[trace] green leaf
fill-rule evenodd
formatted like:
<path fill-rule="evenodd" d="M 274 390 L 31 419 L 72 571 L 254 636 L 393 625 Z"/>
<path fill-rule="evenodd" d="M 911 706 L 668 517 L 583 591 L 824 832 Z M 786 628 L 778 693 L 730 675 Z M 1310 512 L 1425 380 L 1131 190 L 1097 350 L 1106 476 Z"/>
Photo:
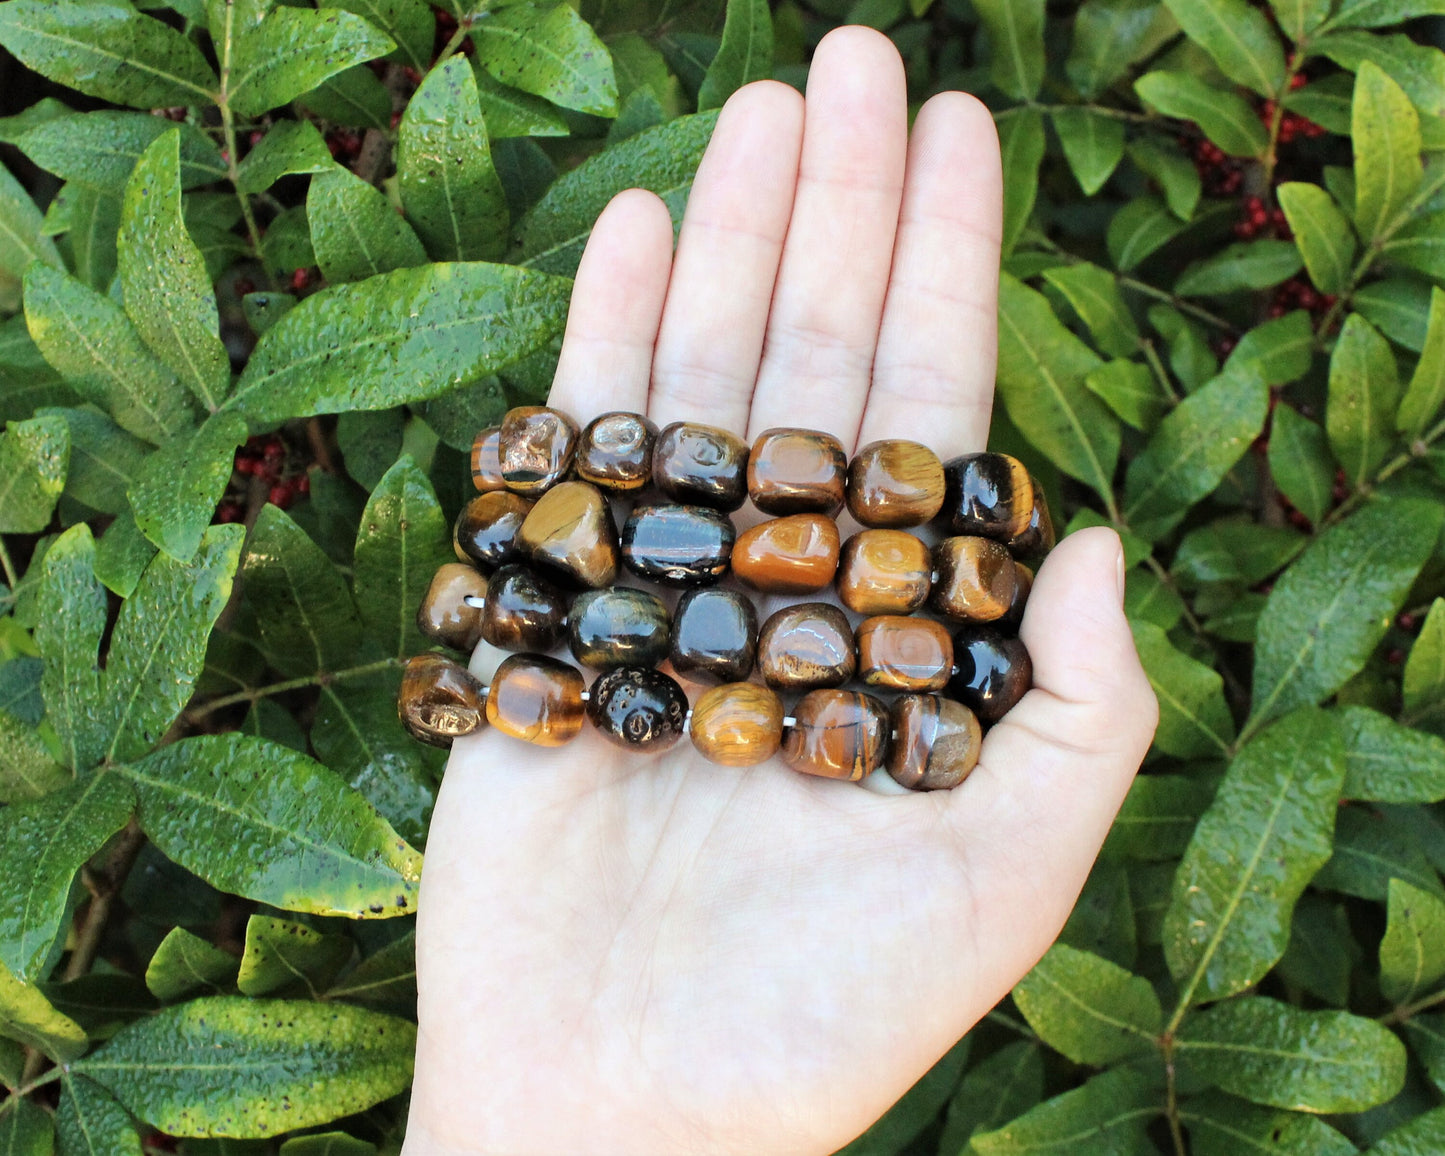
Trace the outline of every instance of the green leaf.
<path fill-rule="evenodd" d="M 0 1035 L 37 1049 L 59 1061 L 71 1060 L 86 1051 L 87 1039 L 84 1030 L 67 1016 L 58 1012 L 35 985 L 25 984 L 13 976 L 0 963 Z"/>
<path fill-rule="evenodd" d="M 407 216 L 436 260 L 472 260 L 498 257 L 506 245 L 509 213 L 505 195 L 492 163 L 473 70 L 465 56 L 454 56 L 428 73 L 409 103 L 401 121 L 398 148 L 398 176 L 401 198 Z"/>
<path fill-rule="evenodd" d="M 1360 237 L 1368 242 L 1379 240 L 1423 182 L 1419 118 L 1415 108 L 1399 84 L 1374 63 L 1365 60 L 1357 73 L 1352 108 L 1352 138 L 1356 192 L 1354 216 Z"/>
<path fill-rule="evenodd" d="M 265 191 L 284 175 L 326 172 L 335 167 L 335 163 L 321 135 L 309 121 L 282 121 L 265 133 L 260 142 L 243 158 L 238 167 L 237 190 L 244 194 L 255 194 Z"/>
<path fill-rule="evenodd" d="M 1175 649 L 1162 629 L 1150 622 L 1132 621 L 1131 626 L 1140 658 L 1160 705 L 1160 722 L 1153 741 L 1160 751 L 1183 758 L 1212 756 L 1227 752 L 1234 735 L 1233 722 L 1223 697 L 1222 678 L 1214 669 Z"/>
<path fill-rule="evenodd" d="M 937 1151 L 943 1156 L 964 1152 L 969 1138 L 975 1131 L 990 1131 L 1022 1114 L 1039 1102 L 1043 1095 L 1044 1073 L 1040 1045 L 1034 1042 L 1017 1041 L 1005 1045 L 967 1070 L 950 1103 Z"/>
<path fill-rule="evenodd" d="M 62 262 L 53 240 L 42 233 L 42 215 L 26 191 L 4 166 L 0 164 L 0 270 L 19 278 L 33 261 L 60 267 Z M 5 16 L 5 8 L 0 6 L 0 21 Z"/>
<path fill-rule="evenodd" d="M 1421 436 L 1445 406 L 1445 292 L 1437 287 L 1431 289 L 1428 327 L 1419 359 L 1396 415 L 1396 428 L 1402 434 L 1413 439 Z"/>
<path fill-rule="evenodd" d="M 605 117 L 615 116 L 618 110 L 617 84 L 610 54 L 588 24 L 566 3 L 544 6 L 525 3 L 494 10 L 473 27 L 478 62 L 499 82 L 542 97 L 562 107 Z"/>
<path fill-rule="evenodd" d="M 1264 96 L 1277 97 L 1285 87 L 1286 67 L 1280 43 L 1264 13 L 1241 0 L 1163 0 L 1166 6 L 1189 37 L 1207 52 L 1226 76 Z"/>
<path fill-rule="evenodd" d="M 1445 897 L 1445 890 L 1429 862 L 1417 833 L 1394 814 L 1368 807 L 1353 806 L 1342 809 L 1337 821 L 1332 858 L 1313 880 L 1316 887 L 1378 902 L 1386 901 L 1390 879 L 1398 878 Z"/>
<path fill-rule="evenodd" d="M 1387 925 L 1379 950 L 1381 993 L 1396 1006 L 1411 1003 L 1430 990 L 1445 974 L 1445 900 L 1434 893 L 1418 889 L 1398 878 L 1389 882 Z"/>
<path fill-rule="evenodd" d="M 45 529 L 66 482 L 71 446 L 68 426 L 63 417 L 51 415 L 33 418 L 22 422 L 11 422 L 0 437 L 0 533 L 35 533 Z"/>
<path fill-rule="evenodd" d="M 1175 292 L 1182 296 L 1196 296 L 1224 294 L 1249 289 L 1256 290 L 1270 288 L 1294 276 L 1302 268 L 1302 260 L 1298 249 L 1291 242 L 1269 239 L 1231 244 L 1215 254 L 1192 263 L 1181 275 L 1175 286 Z"/>
<path fill-rule="evenodd" d="M 296 304 L 296 297 L 286 293 L 261 291 L 248 294 L 243 298 L 242 305 L 247 322 L 258 337 L 269 329 Z M 415 247 L 418 253 L 423 253 L 418 240 Z M 313 180 L 311 188 L 315 188 L 316 182 Z M 391 215 L 400 221 L 396 213 Z"/>
<path fill-rule="evenodd" d="M 1158 185 L 1171 212 L 1182 221 L 1190 221 L 1198 205 L 1202 190 L 1201 178 L 1192 160 L 1175 148 L 1161 145 L 1146 136 L 1128 145 L 1129 155 L 1136 165 Z"/>
<path fill-rule="evenodd" d="M 8 1156 L 49 1156 L 53 1153 L 54 1131 L 50 1115 L 37 1104 L 28 1099 L 16 1098 L 13 1104 L 7 1104 L 8 1111 L 0 1116 L 0 1150 Z"/>
<path fill-rule="evenodd" d="M 1289 946 L 1278 966 L 1278 974 L 1287 983 L 1296 983 L 1329 1004 L 1340 1006 L 1348 1003 L 1352 973 L 1363 956 L 1352 936 L 1344 906 L 1306 892 L 1297 905 L 1292 918 Z"/>
<path fill-rule="evenodd" d="M 1359 314 L 1349 314 L 1331 356 L 1326 417 L 1326 427 L 1332 448 L 1353 489 L 1366 484 L 1387 456 L 1395 440 L 1395 417 L 1402 396 L 1395 359 L 1386 340 Z"/>
<path fill-rule="evenodd" d="M 1330 23 L 1332 27 L 1355 27 L 1370 28 L 1394 25 L 1413 18 L 1429 15 L 1445 15 L 1445 0 L 1342 0 L 1338 10 Z"/>
<path fill-rule="evenodd" d="M 1246 332 L 1240 339 L 1225 364 L 1226 371 L 1231 371 L 1255 360 L 1269 385 L 1281 385 L 1295 381 L 1307 374 L 1313 361 L 1314 337 L 1309 313 L 1303 310 L 1295 310 L 1279 318 L 1265 322 Z"/>
<path fill-rule="evenodd" d="M 140 1137 L 128 1114 L 112 1096 L 98 1085 L 84 1077 L 67 1075 L 64 1079 L 64 1090 L 55 1122 L 60 1156 L 143 1156 Z"/>
<path fill-rule="evenodd" d="M 237 985 L 243 995 L 254 997 L 273 994 L 308 995 L 314 1000 L 350 959 L 355 949 L 351 940 L 343 935 L 324 934 L 297 923 L 253 913 L 246 925 L 244 953 L 240 962 Z"/>
<path fill-rule="evenodd" d="M 361 280 L 396 269 L 424 265 L 427 260 L 426 252 L 412 227 L 396 212 L 383 193 L 340 166 L 333 165 L 312 180 L 307 197 L 307 213 L 316 260 L 328 282 L 333 284 Z"/>
<path fill-rule="evenodd" d="M 1154 374 L 1147 365 L 1124 358 L 1118 358 L 1108 362 L 1086 375 L 1084 381 L 1088 389 L 1104 400 L 1111 410 L 1130 426 L 1147 433 L 1155 428 L 1168 406 L 1168 400 L 1162 392 Z"/>
<path fill-rule="evenodd" d="M 906 1147 L 931 1123 L 954 1089 L 971 1050 L 972 1038 L 966 1037 L 957 1043 L 926 1072 L 887 1112 L 861 1135 L 838 1151 L 834 1156 L 892 1156 Z"/>
<path fill-rule="evenodd" d="M 1352 305 L 1393 341 L 1417 353 L 1424 349 L 1427 333 L 1433 287 L 1427 281 L 1410 277 L 1388 277 L 1361 287 L 1354 292 Z"/>
<path fill-rule="evenodd" d="M 1349 71 L 1360 70 L 1366 62 L 1376 65 L 1405 92 L 1418 111 L 1433 116 L 1445 115 L 1445 53 L 1432 45 L 1422 44 L 1405 34 L 1388 35 L 1364 32 L 1335 32 L 1315 38 L 1311 46 L 1313 52 L 1325 56 Z"/>
<path fill-rule="evenodd" d="M 566 136 L 570 131 L 566 121 L 553 105 L 543 99 L 497 82 L 474 60 L 473 67 L 483 119 L 490 140 L 496 141 L 509 138 Z M 614 62 L 620 65 L 614 45 Z"/>
<path fill-rule="evenodd" d="M 1117 357 L 1125 357 L 1137 351 L 1139 344 L 1138 329 L 1120 293 L 1117 281 L 1112 273 L 1086 262 L 1056 267 L 1045 271 L 1043 279 L 1061 292 L 1088 327 L 1098 347 L 1105 353 Z"/>
<path fill-rule="evenodd" d="M 1115 213 L 1108 226 L 1106 240 L 1108 252 L 1119 272 L 1128 272 L 1179 234 L 1185 226 L 1170 210 L 1165 203 L 1150 195 L 1129 201 Z"/>
<path fill-rule="evenodd" d="M 1428 803 L 1445 799 L 1445 740 L 1399 724 L 1387 716 L 1363 706 L 1348 706 L 1339 712 L 1346 748 L 1346 774 L 1343 792 L 1347 798 L 1390 803 Z"/>
<path fill-rule="evenodd" d="M 1186 849 L 1198 820 L 1212 800 L 1213 790 L 1209 784 L 1183 775 L 1144 774 L 1136 777 L 1109 833 L 1102 854 L 1105 858 L 1150 861 L 1170 860 L 1181 856 Z"/>
<path fill-rule="evenodd" d="M 1210 583 L 1230 583 L 1249 587 L 1260 582 L 1282 569 L 1304 548 L 1307 538 L 1295 529 L 1256 524 L 1251 518 L 1217 520 L 1188 533 L 1177 550 L 1171 572 L 1184 588 L 1195 588 Z"/>
<path fill-rule="evenodd" d="M 1345 291 L 1349 281 L 1356 248 L 1356 241 L 1349 221 L 1326 190 L 1317 185 L 1305 182 L 1286 182 L 1277 187 L 1277 195 L 1311 280 L 1322 293 L 1335 294 Z"/>
<path fill-rule="evenodd" d="M 1069 106 L 1052 111 L 1053 123 L 1069 165 L 1086 196 L 1092 196 L 1101 189 L 1122 159 L 1125 145 L 1125 126 L 1121 120 L 1082 106 Z"/>
<path fill-rule="evenodd" d="M 416 987 L 415 931 L 410 932 L 361 961 L 332 985 L 326 992 L 326 998 L 385 1007 L 411 1008 L 414 1017 Z"/>
<path fill-rule="evenodd" d="M 194 1000 L 123 1028 L 109 1043 L 71 1068 L 108 1088 L 133 1113 L 170 1135 L 263 1137 L 320 1124 L 364 1110 L 403 1091 L 410 1079 L 416 1030 L 412 1024 L 377 1012 L 336 1004 L 217 997 Z"/>
<path fill-rule="evenodd" d="M 391 96 L 380 80 L 364 65 L 355 65 L 336 74 L 298 98 L 298 102 L 311 112 L 332 123 L 352 127 L 390 132 Z"/>
<path fill-rule="evenodd" d="M 1260 1153 L 1266 1156 L 1358 1156 L 1358 1150 L 1348 1139 L 1316 1117 L 1264 1108 L 1216 1091 L 1193 1098 L 1181 1107 L 1179 1114 L 1189 1131 L 1192 1156 L 1239 1156 L 1243 1153 Z"/>
<path fill-rule="evenodd" d="M 18 718 L 10 710 L 0 709 L 0 801 L 12 805 L 45 796 L 70 781 L 70 775 L 54 759 L 34 724 Z"/>
<path fill-rule="evenodd" d="M 45 407 L 36 416 L 55 416 L 65 420 L 69 432 L 70 452 L 65 488 L 67 495 L 98 511 L 119 516 L 128 510 L 124 491 L 150 449 L 144 443 L 123 431 L 103 413 L 91 407 L 56 408 Z"/>
<path fill-rule="evenodd" d="M 99 760 L 108 741 L 102 705 L 99 647 L 107 617 L 105 592 L 93 574 L 94 542 L 89 527 L 81 523 L 62 534 L 45 554 L 39 591 L 39 618 L 34 637 L 45 663 L 42 685 L 48 719 L 60 740 L 63 762 L 77 771 L 86 771 Z"/>
<path fill-rule="evenodd" d="M 1445 1144 L 1445 1109 L 1424 1112 L 1392 1130 L 1369 1148 L 1369 1156 L 1429 1156 L 1440 1151 Z"/>
<path fill-rule="evenodd" d="M 246 422 L 236 414 L 223 412 L 210 417 L 192 437 L 173 440 L 147 458 L 127 492 L 137 526 L 153 544 L 179 562 L 189 562 L 201 545 L 204 534 L 233 471 L 235 449 L 247 439 Z"/>
<path fill-rule="evenodd" d="M 1008 97 L 1028 102 L 1037 96 L 1042 86 L 1045 68 L 1044 35 L 1045 0 L 975 0 L 974 7 L 988 34 L 990 49 L 990 75 L 995 86 Z"/>
<path fill-rule="evenodd" d="M 341 8 L 361 17 L 392 39 L 398 47 L 392 57 L 422 72 L 426 71 L 433 57 L 433 44 L 436 28 L 433 12 L 423 0 L 318 0 L 318 9 Z"/>
<path fill-rule="evenodd" d="M 773 34 L 771 17 L 767 0 L 727 0 L 725 21 L 720 45 L 708 68 L 697 97 L 697 109 L 701 111 L 720 107 L 732 93 L 746 84 L 761 79 L 771 78 L 773 69 Z"/>
<path fill-rule="evenodd" d="M 155 140 L 175 128 L 179 131 L 179 170 L 182 189 L 226 179 L 227 168 L 216 145 L 197 128 L 143 113 L 103 110 L 55 118 L 27 131 L 17 142 L 18 147 L 37 164 L 65 179 L 116 193 L 122 192 L 139 158 Z"/>
<path fill-rule="evenodd" d="M 1394 232 L 1380 252 L 1391 261 L 1439 280 L 1445 280 L 1445 212 L 1435 212 L 1416 217 Z"/>
<path fill-rule="evenodd" d="M 1159 22 L 1160 9 L 1157 0 L 1085 0 L 1074 17 L 1072 46 L 1065 64 L 1066 75 L 1086 100 L 1094 98 L 1127 73 L 1130 65 L 1147 45 L 1151 31 Z"/>
<path fill-rule="evenodd" d="M 1009 116 L 998 118 L 997 123 L 1004 179 L 1002 253 L 1010 253 L 1027 225 L 1033 210 L 1037 192 L 1038 176 L 1046 145 L 1043 115 L 1040 110 L 1030 107 L 1022 107 L 1011 111 Z"/>
<path fill-rule="evenodd" d="M 268 741 L 233 733 L 191 738 L 163 747 L 142 761 L 119 769 L 136 786 L 142 827 L 163 854 L 219 889 L 287 910 L 362 918 L 387 918 L 414 912 L 421 857 L 355 792 L 324 766 L 297 752 Z"/>
<path fill-rule="evenodd" d="M 1045 1042 L 1074 1062 L 1102 1066 L 1144 1050 L 1151 1050 L 1164 1022 L 1157 994 L 1147 981 L 1098 956 L 1060 943 L 1054 945 L 1013 990 L 1013 999 L 1026 1020 Z"/>
<path fill-rule="evenodd" d="M 1135 81 L 1134 88 L 1141 99 L 1164 115 L 1197 123 L 1208 139 L 1229 155 L 1243 157 L 1260 157 L 1268 146 L 1268 134 L 1248 102 L 1235 93 L 1217 88 L 1189 72 L 1153 71 Z"/>
<path fill-rule="evenodd" d="M 1404 706 L 1411 718 L 1421 718 L 1433 713 L 1445 702 L 1445 599 L 1435 598 L 1422 626 L 1420 634 L 1411 648 L 1404 667 L 1402 685 Z"/>
<path fill-rule="evenodd" d="M 1320 26 L 1329 15 L 1334 0 L 1270 0 L 1270 5 L 1283 31 L 1295 42 L 1303 40 Z"/>
<path fill-rule="evenodd" d="M 144 976 L 147 988 L 160 1002 L 170 1002 L 201 988 L 211 988 L 214 992 L 233 983 L 239 971 L 236 957 L 181 927 L 175 927 L 163 939 L 152 956 Z"/>
<path fill-rule="evenodd" d="M 1049 1152 L 1067 1152 L 1074 1156 L 1130 1156 L 1143 1151 L 1144 1133 L 1150 1122 L 1163 1112 L 1159 1094 L 1149 1081 L 1129 1069 L 1119 1068 L 1095 1076 L 1082 1086 L 1052 1098 L 1000 1128 L 983 1134 L 975 1133 L 968 1151 L 979 1156 L 1018 1156 Z"/>
<path fill-rule="evenodd" d="M 1334 474 L 1333 461 L 1324 429 L 1289 406 L 1281 404 L 1272 413 L 1268 458 L 1270 471 L 1280 492 L 1313 523 L 1319 523 L 1331 506 Z"/>

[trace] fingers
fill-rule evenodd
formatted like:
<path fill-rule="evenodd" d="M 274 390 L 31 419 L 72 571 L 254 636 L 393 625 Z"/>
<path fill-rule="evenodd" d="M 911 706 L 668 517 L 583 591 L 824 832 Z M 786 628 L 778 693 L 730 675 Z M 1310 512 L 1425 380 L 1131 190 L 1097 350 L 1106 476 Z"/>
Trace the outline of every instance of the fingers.
<path fill-rule="evenodd" d="M 769 81 L 744 86 L 726 103 L 698 171 L 686 208 L 654 362 L 649 414 L 660 425 L 679 420 L 699 420 L 744 432 L 782 248 L 792 207 L 803 128 L 803 98 L 789 86 Z"/>
<path fill-rule="evenodd" d="M 583 423 L 608 410 L 645 411 L 654 348 L 668 286 L 672 244 L 672 226 L 667 208 L 655 194 L 635 188 L 616 195 L 600 215 L 587 242 L 575 280 L 563 344 L 548 402 Z"/>
<path fill-rule="evenodd" d="M 908 151 L 905 186 L 889 284 L 859 443 L 886 438 L 922 439 L 944 457 L 985 448 L 993 395 L 997 342 L 997 296 L 1001 224 L 1002 181 L 997 137 L 989 110 L 969 95 L 949 91 L 929 100 L 916 117 Z"/>
<path fill-rule="evenodd" d="M 829 33 L 817 47 L 809 74 L 799 179 L 767 329 L 750 419 L 750 438 L 771 425 L 825 428 L 852 446 L 866 396 L 891 261 L 903 181 L 907 134 L 904 72 L 897 51 L 884 35 L 859 27 L 846 27 Z"/>

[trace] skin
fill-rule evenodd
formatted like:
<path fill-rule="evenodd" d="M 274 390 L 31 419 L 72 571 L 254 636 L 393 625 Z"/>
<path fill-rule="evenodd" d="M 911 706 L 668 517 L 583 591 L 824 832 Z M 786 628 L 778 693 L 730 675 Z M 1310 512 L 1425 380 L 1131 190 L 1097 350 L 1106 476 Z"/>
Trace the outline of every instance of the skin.
<path fill-rule="evenodd" d="M 586 728 L 572 745 L 548 751 L 484 731 L 455 744 L 434 815 L 420 900 L 418 939 L 420 1040 L 405 1156 L 828 1154 L 861 1132 L 1012 987 L 1056 938 L 1153 735 L 1158 711 L 1122 612 L 1123 560 L 1115 533 L 1091 528 L 1066 538 L 1040 568 L 1021 632 L 1034 660 L 1036 686 L 986 739 L 979 768 L 955 791 L 891 797 L 794 773 L 777 761 L 742 770 L 711 766 L 684 744 L 657 758 L 629 757 Z M 597 221 L 578 274 L 552 402 L 583 422 L 604 409 L 645 410 L 657 423 L 702 419 L 753 436 L 773 424 L 829 429 L 851 447 L 882 437 L 915 438 L 947 456 L 985 447 L 993 390 L 1001 193 L 997 138 L 988 112 L 968 95 L 947 92 L 926 102 L 908 135 L 903 66 L 887 38 L 863 28 L 841 28 L 819 44 L 804 97 L 772 81 L 746 86 L 726 105 L 693 187 L 676 255 L 664 204 L 640 189 L 620 194 Z"/>

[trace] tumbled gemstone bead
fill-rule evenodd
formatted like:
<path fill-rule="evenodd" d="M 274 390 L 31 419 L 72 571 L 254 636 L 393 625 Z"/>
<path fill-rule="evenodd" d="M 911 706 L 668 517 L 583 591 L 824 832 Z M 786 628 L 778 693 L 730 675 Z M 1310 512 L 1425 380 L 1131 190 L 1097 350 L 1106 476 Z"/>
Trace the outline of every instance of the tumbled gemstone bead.
<path fill-rule="evenodd" d="M 865 684 L 890 689 L 914 692 L 942 690 L 947 684 L 953 667 L 952 640 L 947 628 L 934 620 L 914 617 L 883 615 L 867 618 L 857 627 L 856 636 L 859 676 Z"/>
<path fill-rule="evenodd" d="M 469 651 L 476 646 L 481 637 L 480 627 L 481 609 L 487 590 L 487 579 L 471 565 L 463 563 L 446 563 L 438 568 L 418 609 L 417 626 L 424 635 L 456 650 Z M 476 600 L 476 606 L 466 602 L 468 596 Z"/>
<path fill-rule="evenodd" d="M 625 523 L 621 540 L 622 559 L 625 566 L 639 576 L 662 584 L 681 587 L 707 585 L 718 580 L 727 570 L 735 537 L 734 527 L 726 514 L 703 506 L 673 505 L 655 505 L 635 508 Z"/>
<path fill-rule="evenodd" d="M 743 583 L 761 591 L 773 593 L 810 593 L 824 589 L 832 582 L 839 561 L 840 539 L 836 524 L 831 517 L 813 512 L 777 518 L 758 524 L 739 535 L 733 548 L 731 562 L 733 573 Z"/>
<path fill-rule="evenodd" d="M 652 458 L 652 476 L 655 485 L 674 501 L 728 511 L 740 508 L 747 494 L 746 471 L 748 448 L 742 440 L 728 430 L 695 423 L 679 422 L 664 427 L 655 441 Z"/>
<path fill-rule="evenodd" d="M 756 653 L 758 630 L 757 611 L 751 599 L 735 590 L 699 589 L 687 592 L 680 600 L 674 614 L 670 640 L 669 660 L 675 671 L 693 678 L 706 677 L 729 683 L 745 680 L 752 671 Z"/>
<path fill-rule="evenodd" d="M 427 744 L 444 748 L 450 747 L 454 739 L 472 733 L 483 724 L 486 689 L 464 666 L 443 656 L 435 654 L 420 654 L 409 658 L 404 668 L 398 700 L 398 715 L 405 729 L 414 737 Z"/>
<path fill-rule="evenodd" d="M 504 489 L 482 494 L 468 502 L 457 517 L 453 534 L 454 545 L 459 555 L 489 570 L 517 557 L 516 535 L 534 502 Z"/>
<path fill-rule="evenodd" d="M 601 734 L 615 744 L 633 752 L 652 753 L 664 751 L 675 745 L 684 733 L 688 706 L 686 696 L 679 684 L 665 673 L 649 668 L 623 667 L 604 673 L 592 684 L 586 708 L 588 717 Z"/>
<path fill-rule="evenodd" d="M 936 515 L 944 499 L 944 480 L 942 466 L 936 454 L 921 443 L 897 439 L 871 442 L 856 453 L 849 467 L 847 487 L 847 506 L 858 522 L 867 527 L 897 528 L 921 525 Z"/>
<path fill-rule="evenodd" d="M 486 492 L 504 489 L 506 485 L 502 472 L 500 456 L 500 426 L 490 426 L 479 431 L 473 442 L 470 458 L 471 474 L 474 486 L 478 491 Z"/>
<path fill-rule="evenodd" d="M 758 669 L 769 686 L 775 689 L 804 690 L 839 686 L 853 676 L 856 666 L 853 633 L 846 617 L 839 608 L 829 603 L 809 602 L 780 609 L 765 622 L 759 635 L 757 655 Z"/>
<path fill-rule="evenodd" d="M 498 569 L 490 579 L 480 625 L 483 639 L 494 646 L 513 651 L 547 651 L 557 647 L 566 630 L 567 604 L 564 594 L 555 585 L 523 565 L 509 564 Z"/>
<path fill-rule="evenodd" d="M 708 761 L 725 766 L 750 766 L 766 761 L 778 751 L 782 739 L 784 712 L 782 701 L 772 689 L 749 682 L 733 682 L 711 688 L 701 695 L 694 706 L 690 726 L 690 736 L 694 748 Z"/>
<path fill-rule="evenodd" d="M 1028 524 L 1025 530 L 1008 541 L 1008 548 L 1015 556 L 1036 558 L 1050 551 L 1056 543 L 1056 534 L 1045 494 L 1037 482 L 1030 475 L 1030 484 L 1032 491 L 1032 502 Z"/>
<path fill-rule="evenodd" d="M 595 589 L 610 585 L 616 578 L 618 566 L 618 540 L 608 503 L 597 488 L 586 482 L 570 481 L 559 483 L 542 495 L 527 515 L 517 534 L 517 546 L 534 562 L 562 575 L 571 582 Z"/>
<path fill-rule="evenodd" d="M 989 626 L 969 625 L 956 632 L 953 637 L 955 672 L 948 685 L 948 695 L 972 709 L 982 723 L 995 723 L 1022 698 L 1032 684 L 1032 666 L 1027 650 L 1020 639 L 1007 637 Z"/>
<path fill-rule="evenodd" d="M 935 546 L 933 556 L 935 572 L 930 602 L 933 609 L 943 616 L 966 621 L 989 622 L 1002 618 L 1009 610 L 1017 589 L 1017 570 L 1013 557 L 1003 544 L 993 539 L 974 536 L 959 536 L 944 539 Z"/>
<path fill-rule="evenodd" d="M 888 774 L 900 785 L 915 790 L 951 789 L 964 781 L 978 763 L 982 739 L 980 723 L 969 707 L 937 695 L 907 694 L 895 699 L 890 710 L 892 741 L 887 761 Z"/>
<path fill-rule="evenodd" d="M 1016 572 L 1015 594 L 1005 615 L 994 624 L 1001 631 L 1007 633 L 1017 633 L 1021 626 L 1027 602 L 1034 579 L 1034 571 L 1022 562 L 1015 562 Z"/>
<path fill-rule="evenodd" d="M 834 689 L 818 689 L 804 695 L 793 709 L 794 723 L 783 733 L 782 756 L 789 766 L 800 772 L 828 778 L 857 781 L 882 765 L 887 755 L 890 726 L 887 708 L 880 700 L 870 694 Z"/>
<path fill-rule="evenodd" d="M 568 616 L 568 639 L 571 652 L 580 663 L 593 669 L 602 670 L 625 666 L 652 667 L 667 658 L 669 641 L 669 614 L 662 600 L 647 591 L 621 586 L 587 591 L 575 598 Z"/>
<path fill-rule="evenodd" d="M 840 600 L 850 609 L 863 614 L 907 614 L 922 607 L 928 596 L 931 583 L 932 561 L 928 546 L 914 535 L 899 530 L 873 529 L 854 534 L 843 544 L 837 577 L 837 589 Z"/>
<path fill-rule="evenodd" d="M 834 515 L 844 503 L 848 461 L 842 442 L 830 434 L 799 428 L 780 427 L 766 430 L 755 440 L 748 459 L 747 482 L 749 495 L 757 508 L 774 516 L 808 512 Z"/>
<path fill-rule="evenodd" d="M 510 490 L 530 496 L 539 496 L 565 477 L 572 465 L 578 434 L 577 426 L 570 417 L 556 410 L 545 407 L 529 406 L 509 409 L 500 427 L 499 454 L 503 479 Z"/>
<path fill-rule="evenodd" d="M 656 425 L 641 415 L 615 411 L 602 414 L 585 427 L 579 439 L 574 466 L 577 477 L 607 490 L 623 493 L 640 490 L 651 480 L 653 447 L 657 433 Z"/>
<path fill-rule="evenodd" d="M 486 719 L 497 731 L 536 745 L 551 747 L 564 745 L 579 733 L 584 719 L 584 681 L 580 671 L 565 662 L 535 654 L 511 655 L 500 664 L 487 691 Z"/>
<path fill-rule="evenodd" d="M 989 537 L 1006 543 L 1026 532 L 1034 509 L 1032 480 L 1023 464 L 1009 455 L 993 453 L 973 453 L 954 458 L 944 465 L 945 493 L 939 518 L 952 534 Z"/>

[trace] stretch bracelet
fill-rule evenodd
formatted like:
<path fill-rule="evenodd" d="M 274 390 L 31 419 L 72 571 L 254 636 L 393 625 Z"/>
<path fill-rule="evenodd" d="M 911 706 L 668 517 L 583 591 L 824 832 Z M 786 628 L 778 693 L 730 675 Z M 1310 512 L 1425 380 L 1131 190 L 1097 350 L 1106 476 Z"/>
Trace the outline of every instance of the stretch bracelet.
<path fill-rule="evenodd" d="M 477 435 L 470 460 L 477 491 L 454 524 L 455 561 L 439 568 L 417 614 L 420 630 L 445 648 L 468 653 L 482 641 L 511 652 L 486 686 L 462 664 L 438 652 L 415 655 L 406 665 L 397 709 L 409 733 L 443 748 L 484 725 L 536 745 L 559 746 L 576 737 L 586 719 L 618 746 L 643 754 L 669 749 L 686 735 L 703 758 L 726 767 L 754 765 L 778 754 L 798 772 L 856 781 L 882 767 L 903 788 L 947 789 L 963 781 L 977 763 L 983 733 L 1017 703 L 1032 683 L 1029 655 L 1017 635 L 1037 559 L 1055 543 L 1044 494 L 1021 463 L 1006 454 L 972 453 L 943 462 L 926 446 L 906 440 L 873 441 L 849 459 L 837 437 L 796 427 L 766 430 L 750 447 L 729 431 L 691 422 L 658 428 L 637 413 L 604 413 L 584 429 L 554 408 L 520 407 Z M 815 596 L 773 613 L 763 624 L 747 591 Z M 748 499 L 769 518 L 738 534 L 730 516 Z M 680 681 L 656 667 L 664 663 L 685 680 L 710 685 L 691 707 Z M 548 654 L 565 645 L 580 665 L 600 673 L 588 688 L 580 669 Z M 843 542 L 835 517 L 844 506 L 863 528 Z M 944 536 L 931 546 L 908 530 L 932 523 Z M 816 596 L 830 587 L 861 622 Z M 615 585 L 622 569 L 644 585 Z M 673 609 L 662 594 L 682 591 Z"/>

